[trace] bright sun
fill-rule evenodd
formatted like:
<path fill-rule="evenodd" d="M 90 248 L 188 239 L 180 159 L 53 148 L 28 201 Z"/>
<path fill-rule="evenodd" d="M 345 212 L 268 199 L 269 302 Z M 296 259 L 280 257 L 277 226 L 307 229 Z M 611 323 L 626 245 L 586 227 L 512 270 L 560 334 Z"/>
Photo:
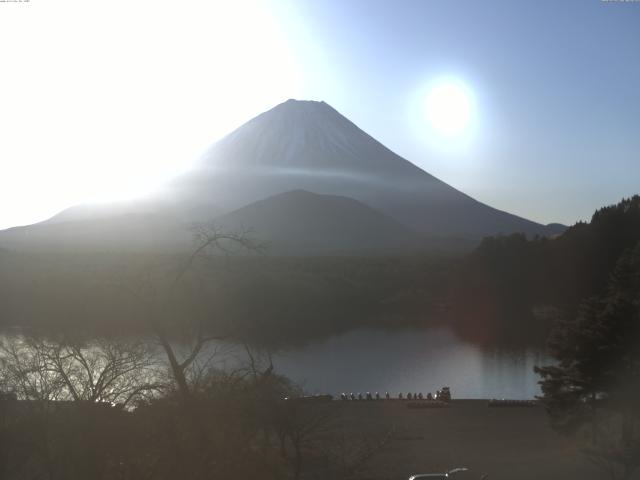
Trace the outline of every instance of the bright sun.
<path fill-rule="evenodd" d="M 435 84 L 428 92 L 426 98 L 426 113 L 431 127 L 443 136 L 452 137 L 457 136 L 464 132 L 468 126 L 471 118 L 472 110 L 472 98 L 467 88 L 460 82 L 454 79 L 446 79 Z"/>

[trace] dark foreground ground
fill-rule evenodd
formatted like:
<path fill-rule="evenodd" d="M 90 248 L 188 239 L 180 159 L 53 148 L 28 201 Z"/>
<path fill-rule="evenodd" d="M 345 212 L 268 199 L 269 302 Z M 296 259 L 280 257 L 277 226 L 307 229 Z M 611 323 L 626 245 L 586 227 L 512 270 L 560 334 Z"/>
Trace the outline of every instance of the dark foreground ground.
<path fill-rule="evenodd" d="M 528 480 L 577 479 L 605 479 L 610 477 L 591 465 L 568 440 L 554 432 L 549 424 L 546 412 L 541 407 L 489 408 L 487 400 L 454 400 L 449 408 L 409 409 L 403 401 L 332 402 L 346 435 L 361 438 L 380 439 L 390 432 L 387 442 L 363 467 L 359 474 L 365 479 L 407 479 L 411 474 L 438 472 L 457 466 L 469 467 L 480 474 L 488 474 L 490 480 L 515 479 Z"/>

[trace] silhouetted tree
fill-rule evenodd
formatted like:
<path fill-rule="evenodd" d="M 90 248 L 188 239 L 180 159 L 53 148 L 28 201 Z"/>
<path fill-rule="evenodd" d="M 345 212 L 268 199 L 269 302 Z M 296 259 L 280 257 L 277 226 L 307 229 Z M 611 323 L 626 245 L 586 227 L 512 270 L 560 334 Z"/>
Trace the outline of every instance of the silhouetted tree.
<path fill-rule="evenodd" d="M 65 338 L 53 339 L 31 334 L 5 337 L 0 340 L 0 385 L 3 390 L 14 393 L 18 399 L 44 403 L 58 401 L 105 403 L 127 409 L 135 401 L 161 389 L 162 385 L 154 353 L 144 341 L 123 338 L 86 340 Z"/>
<path fill-rule="evenodd" d="M 189 465 L 191 479 L 208 478 L 217 467 L 217 451 L 211 447 L 216 437 L 215 431 L 209 428 L 203 419 L 212 414 L 211 402 L 195 389 L 192 376 L 194 369 L 198 371 L 199 360 L 214 340 L 220 340 L 225 336 L 211 330 L 202 312 L 193 313 L 194 306 L 188 303 L 182 311 L 175 311 L 176 297 L 191 290 L 204 288 L 204 284 L 211 276 L 208 270 L 211 266 L 208 261 L 211 255 L 218 254 L 228 255 L 239 250 L 259 250 L 260 246 L 248 237 L 246 232 L 228 233 L 214 226 L 196 225 L 194 229 L 194 248 L 179 265 L 165 269 L 165 275 L 151 275 L 151 267 L 135 289 L 123 285 L 141 304 L 145 312 L 147 327 L 152 332 L 165 355 L 174 391 L 174 407 L 165 418 L 167 425 L 165 432 L 168 436 L 171 455 L 177 460 L 170 465 L 176 477 L 184 473 L 185 465 Z M 176 315 L 183 317 L 180 321 L 176 321 Z"/>
<path fill-rule="evenodd" d="M 625 251 L 619 259 L 602 296 L 592 298 L 583 302 L 577 316 L 558 319 L 549 341 L 550 352 L 558 361 L 557 365 L 535 368 L 541 377 L 542 401 L 550 413 L 554 426 L 565 433 L 580 433 L 585 441 L 584 451 L 591 460 L 608 471 L 613 478 L 629 478 L 640 465 L 640 356 L 640 242 L 634 249 Z"/>
<path fill-rule="evenodd" d="M 130 408 L 136 403 L 156 395 L 162 386 L 153 353 L 144 342 L 125 339 L 95 339 L 88 341 L 64 338 L 58 340 L 30 335 L 21 335 L 12 337 L 3 337 L 0 343 L 0 389 L 13 394 L 0 399 L 0 458 L 4 457 L 0 478 L 38 478 L 69 480 L 92 478 L 102 478 L 126 463 L 129 457 L 128 439 Z"/>

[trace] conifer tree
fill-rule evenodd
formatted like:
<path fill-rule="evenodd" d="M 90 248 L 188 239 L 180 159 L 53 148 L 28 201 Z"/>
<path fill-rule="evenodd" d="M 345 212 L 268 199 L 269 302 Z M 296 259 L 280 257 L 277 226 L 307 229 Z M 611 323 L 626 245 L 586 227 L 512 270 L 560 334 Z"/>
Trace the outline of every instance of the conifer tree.
<path fill-rule="evenodd" d="M 541 376 L 542 402 L 548 410 L 555 428 L 567 434 L 575 434 L 584 441 L 583 450 L 592 461 L 607 470 L 613 478 L 629 478 L 640 465 L 640 242 L 634 249 L 625 251 L 619 259 L 602 296 L 583 301 L 577 317 L 559 319 L 552 333 L 549 343 L 551 354 L 558 361 L 554 366 L 536 367 L 536 372 Z"/>

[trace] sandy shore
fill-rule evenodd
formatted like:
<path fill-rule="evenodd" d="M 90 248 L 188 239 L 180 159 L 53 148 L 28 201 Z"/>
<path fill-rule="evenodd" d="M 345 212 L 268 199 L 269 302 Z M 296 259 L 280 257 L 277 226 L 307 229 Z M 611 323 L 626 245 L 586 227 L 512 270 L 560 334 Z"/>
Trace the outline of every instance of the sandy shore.
<path fill-rule="evenodd" d="M 454 400 L 449 408 L 407 409 L 405 402 L 391 401 L 332 402 L 346 435 L 359 438 L 382 438 L 385 432 L 392 431 L 389 441 L 367 464 L 362 473 L 370 479 L 407 479 L 411 474 L 437 472 L 459 466 L 469 467 L 480 474 L 488 474 L 491 480 L 513 479 L 528 480 L 576 479 L 591 480 L 609 477 L 591 465 L 568 440 L 551 429 L 546 412 L 541 407 L 489 408 L 487 400 Z"/>

